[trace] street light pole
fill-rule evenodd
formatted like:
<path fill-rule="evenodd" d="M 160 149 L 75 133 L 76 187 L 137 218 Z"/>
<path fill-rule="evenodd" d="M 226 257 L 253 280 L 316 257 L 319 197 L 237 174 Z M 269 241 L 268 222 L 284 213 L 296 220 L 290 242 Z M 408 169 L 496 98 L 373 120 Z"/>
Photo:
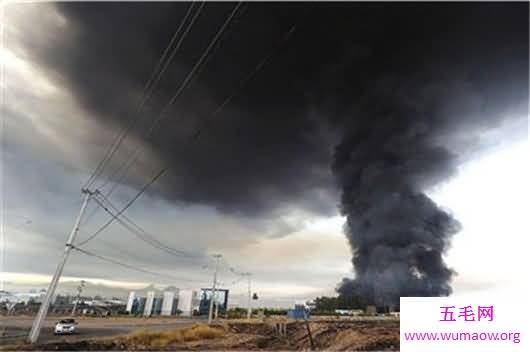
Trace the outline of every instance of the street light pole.
<path fill-rule="evenodd" d="M 217 296 L 217 292 L 216 290 L 214 302 L 215 302 L 215 309 L 214 320 L 217 320 L 218 319 L 219 307 L 219 303 L 217 298 L 218 294 Z"/>
<path fill-rule="evenodd" d="M 61 261 L 58 264 L 43 301 L 40 306 L 39 310 L 33 324 L 28 337 L 28 341 L 31 343 L 37 342 L 42 326 L 47 314 L 50 304 L 66 262 L 72 249 L 72 245 L 79 228 L 80 222 L 86 209 L 89 199 L 93 193 L 87 189 L 83 189 L 82 192 L 85 196 L 84 200 L 73 228 L 67 240 Z"/>
<path fill-rule="evenodd" d="M 212 290 L 210 298 L 210 302 L 208 320 L 208 325 L 211 325 L 212 321 L 214 300 L 216 289 L 217 275 L 219 260 L 222 256 L 221 254 L 216 254 L 212 256 L 216 259 L 215 268 L 213 280 Z"/>
<path fill-rule="evenodd" d="M 81 296 L 82 290 L 84 286 L 85 282 L 84 280 L 81 280 L 80 285 L 79 284 L 77 291 L 78 289 L 78 294 L 72 310 L 71 315 L 72 317 L 75 316 L 76 309 Z"/>
<path fill-rule="evenodd" d="M 248 272 L 244 274 L 247 276 L 248 284 L 248 297 L 247 316 L 247 320 L 250 322 L 252 312 L 251 301 L 251 274 L 252 273 Z"/>

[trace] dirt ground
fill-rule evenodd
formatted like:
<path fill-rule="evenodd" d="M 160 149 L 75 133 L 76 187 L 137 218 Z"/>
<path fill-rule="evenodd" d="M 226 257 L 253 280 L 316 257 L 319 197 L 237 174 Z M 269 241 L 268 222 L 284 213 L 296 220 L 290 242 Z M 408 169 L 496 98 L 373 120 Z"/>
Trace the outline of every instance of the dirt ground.
<path fill-rule="evenodd" d="M 275 320 L 246 322 L 228 321 L 222 322 L 213 328 L 219 331 L 210 335 L 190 337 L 190 330 L 208 328 L 203 325 L 197 325 L 193 328 L 185 328 L 178 330 L 169 330 L 165 333 L 145 331 L 139 334 L 110 337 L 67 342 L 62 341 L 45 343 L 37 345 L 26 345 L 8 346 L 12 350 L 205 350 L 321 350 L 352 351 L 399 351 L 399 319 L 371 319 L 367 320 L 345 321 L 337 320 L 313 321 L 308 323 L 312 339 L 309 337 L 307 325 L 302 321 L 281 321 Z M 166 337 L 175 335 L 180 334 L 178 339 Z"/>

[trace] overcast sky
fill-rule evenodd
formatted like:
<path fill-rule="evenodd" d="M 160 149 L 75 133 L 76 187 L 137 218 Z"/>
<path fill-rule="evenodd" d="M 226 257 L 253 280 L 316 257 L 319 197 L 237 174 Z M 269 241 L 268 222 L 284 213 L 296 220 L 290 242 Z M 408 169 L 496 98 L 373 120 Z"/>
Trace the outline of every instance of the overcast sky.
<path fill-rule="evenodd" d="M 340 279 L 353 276 L 350 245 L 343 233 L 344 218 L 339 211 L 341 189 L 332 172 L 333 148 L 339 143 L 344 129 L 355 123 L 356 100 L 360 93 L 406 75 L 402 99 L 421 99 L 408 91 L 444 95 L 436 104 L 444 121 L 431 137 L 457 157 L 424 191 L 463 224 L 444 257 L 458 275 L 454 280 L 455 293 L 485 290 L 504 285 L 517 285 L 524 273 L 525 213 L 528 172 L 528 4 L 494 7 L 480 4 L 461 6 L 403 5 L 391 16 L 379 7 L 360 4 L 320 5 L 247 4 L 239 11 L 208 60 L 151 136 L 146 131 L 235 5 L 207 3 L 142 113 L 139 121 L 93 187 L 100 187 L 136 148 L 143 153 L 110 198 L 118 207 L 124 204 L 164 165 L 170 170 L 129 208 L 126 214 L 154 236 L 170 246 L 205 256 L 192 259 L 175 257 L 146 245 L 115 222 L 84 248 L 145 269 L 186 279 L 178 281 L 142 274 L 73 252 L 63 274 L 70 279 L 86 278 L 111 285 L 140 286 L 152 283 L 182 287 L 205 286 L 211 279 L 213 266 L 207 255 L 222 252 L 229 264 L 223 263 L 220 279 L 226 286 L 237 279 L 227 268 L 253 272 L 255 290 L 261 294 L 263 304 L 289 305 L 296 299 L 332 293 Z M 42 285 L 53 272 L 81 204 L 80 189 L 116 135 L 134 113 L 146 80 L 190 4 L 12 3 L 4 7 L 2 146 L 3 282 Z M 197 142 L 187 142 L 195 130 L 232 91 L 238 93 Z M 108 217 L 100 210 L 80 227 L 79 241 L 93 233 Z M 267 61 L 243 88 L 238 85 L 265 57 Z M 241 281 L 231 287 L 236 294 L 247 290 Z M 87 214 L 97 205 L 92 201 Z M 412 78 L 407 72 L 421 72 Z M 427 56 L 430 61 L 418 68 Z"/>

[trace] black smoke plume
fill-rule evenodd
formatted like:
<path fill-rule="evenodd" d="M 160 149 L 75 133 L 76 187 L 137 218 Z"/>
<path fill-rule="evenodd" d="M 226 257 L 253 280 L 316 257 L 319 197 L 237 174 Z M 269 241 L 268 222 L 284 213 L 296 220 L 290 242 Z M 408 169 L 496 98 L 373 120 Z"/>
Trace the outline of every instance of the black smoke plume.
<path fill-rule="evenodd" d="M 343 137 L 335 148 L 332 168 L 341 191 L 341 213 L 347 218 L 343 229 L 352 249 L 353 279 L 346 278 L 337 286 L 337 291 L 344 300 L 367 305 L 398 307 L 400 296 L 446 296 L 452 293 L 451 282 L 456 273 L 444 261 L 443 256 L 449 248 L 452 237 L 460 231 L 461 225 L 449 212 L 439 207 L 427 194 L 433 187 L 449 180 L 468 151 L 476 142 L 475 135 L 501 122 L 503 116 L 525 116 L 527 98 L 519 94 L 528 92 L 515 72 L 524 67 L 519 59 L 527 54 L 509 55 L 493 48 L 504 47 L 503 43 L 486 40 L 483 34 L 488 31 L 480 21 L 480 25 L 470 26 L 464 31 L 471 37 L 461 38 L 443 30 L 440 24 L 423 24 L 432 37 L 400 39 L 410 43 L 382 59 L 362 66 L 365 62 L 359 60 L 355 78 L 350 79 L 349 89 L 335 89 L 334 93 L 343 99 L 343 106 L 349 106 L 339 112 Z M 484 13 L 490 14 L 491 8 L 486 8 Z M 433 45 L 435 36 L 440 41 Z"/>
<path fill-rule="evenodd" d="M 400 296 L 448 296 L 451 292 L 450 282 L 455 272 L 443 262 L 442 256 L 449 246 L 451 237 L 460 230 L 460 224 L 449 213 L 439 208 L 425 193 L 425 189 L 453 173 L 456 164 L 454 155 L 446 149 L 435 144 L 433 136 L 436 113 L 427 107 L 419 107 L 414 99 L 408 105 L 405 99 L 399 99 L 397 91 L 383 92 L 367 99 L 355 113 L 355 122 L 335 151 L 333 169 L 342 188 L 341 211 L 347 218 L 344 230 L 352 248 L 355 280 L 344 279 L 338 289 L 339 294 L 346 296 L 352 295 L 360 297 L 362 303 L 380 306 L 396 306 Z"/>

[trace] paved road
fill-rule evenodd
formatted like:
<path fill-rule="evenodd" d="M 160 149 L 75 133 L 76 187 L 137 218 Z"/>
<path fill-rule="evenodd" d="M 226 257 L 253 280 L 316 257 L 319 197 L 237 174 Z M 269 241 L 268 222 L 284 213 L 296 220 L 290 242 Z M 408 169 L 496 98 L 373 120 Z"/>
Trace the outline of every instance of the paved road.
<path fill-rule="evenodd" d="M 69 341 L 97 337 L 103 337 L 127 334 L 139 330 L 146 329 L 155 331 L 176 328 L 182 328 L 191 326 L 198 320 L 186 319 L 148 319 L 138 318 L 116 319 L 95 318 L 93 319 L 78 319 L 78 330 L 76 334 L 70 335 L 61 335 L 57 336 L 53 334 L 53 328 L 57 318 L 46 320 L 38 342 L 45 342 L 65 340 Z M 28 334 L 33 319 L 12 317 L 8 320 L 4 317 L 0 317 L 0 329 L 5 330 L 9 335 Z"/>

